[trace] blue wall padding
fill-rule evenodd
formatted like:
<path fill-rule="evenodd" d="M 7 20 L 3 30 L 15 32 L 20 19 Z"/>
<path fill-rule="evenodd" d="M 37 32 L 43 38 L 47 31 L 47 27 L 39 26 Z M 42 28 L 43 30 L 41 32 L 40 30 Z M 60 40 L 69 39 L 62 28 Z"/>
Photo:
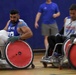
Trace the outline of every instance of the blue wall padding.
<path fill-rule="evenodd" d="M 36 30 L 34 26 L 35 18 L 35 17 L 37 13 L 40 3 L 41 4 L 47 0 L 1 0 L 0 3 L 0 30 L 4 28 L 6 24 L 6 23 L 9 19 L 9 12 L 11 9 L 15 9 L 19 10 L 22 20 L 23 18 L 27 23 L 29 27 L 30 27 L 33 32 L 34 36 L 31 38 L 27 40 L 27 41 L 33 49 L 43 49 L 44 47 L 44 38 L 41 34 L 41 18 L 39 22 L 40 27 L 37 29 Z M 60 30 L 63 25 L 63 21 L 66 16 L 69 16 L 69 8 L 71 4 L 76 3 L 76 0 L 52 0 L 52 1 L 57 3 L 59 7 L 61 14 L 61 16 L 56 19 L 58 24 L 59 30 Z"/>

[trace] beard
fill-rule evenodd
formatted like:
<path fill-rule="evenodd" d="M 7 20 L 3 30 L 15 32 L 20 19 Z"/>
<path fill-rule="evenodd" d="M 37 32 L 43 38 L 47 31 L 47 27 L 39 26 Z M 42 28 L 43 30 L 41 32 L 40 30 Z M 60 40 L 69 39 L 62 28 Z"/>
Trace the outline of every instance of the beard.
<path fill-rule="evenodd" d="M 71 17 L 72 21 L 75 21 L 76 19 L 76 17 Z"/>
<path fill-rule="evenodd" d="M 12 20 L 11 20 L 12 25 L 13 24 L 15 24 L 19 21 L 17 20 L 18 21 Z"/>

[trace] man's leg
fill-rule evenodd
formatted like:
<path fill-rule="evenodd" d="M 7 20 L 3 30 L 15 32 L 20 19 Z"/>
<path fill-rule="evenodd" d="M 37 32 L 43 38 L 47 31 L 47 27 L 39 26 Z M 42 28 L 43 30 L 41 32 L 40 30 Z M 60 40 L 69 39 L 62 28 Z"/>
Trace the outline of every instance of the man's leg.
<path fill-rule="evenodd" d="M 55 36 L 50 36 L 47 38 L 49 45 L 49 46 L 46 51 L 44 56 L 41 61 L 44 62 L 50 62 L 50 60 L 48 60 L 49 56 L 53 55 L 52 54 L 53 49 L 55 44 L 54 45 L 55 41 L 54 38 L 55 40 Z"/>
<path fill-rule="evenodd" d="M 55 39 L 56 37 L 52 35 L 48 37 L 48 43 L 49 45 L 48 50 L 48 54 L 46 55 L 51 56 L 55 45 L 56 44 Z"/>
<path fill-rule="evenodd" d="M 48 48 L 48 39 L 47 41 L 48 36 L 45 36 L 44 39 L 44 43 L 46 51 Z"/>
<path fill-rule="evenodd" d="M 1 58 L 4 58 L 4 46 L 8 39 L 8 35 L 6 33 L 8 32 L 4 31 L 0 31 L 0 46 Z"/>

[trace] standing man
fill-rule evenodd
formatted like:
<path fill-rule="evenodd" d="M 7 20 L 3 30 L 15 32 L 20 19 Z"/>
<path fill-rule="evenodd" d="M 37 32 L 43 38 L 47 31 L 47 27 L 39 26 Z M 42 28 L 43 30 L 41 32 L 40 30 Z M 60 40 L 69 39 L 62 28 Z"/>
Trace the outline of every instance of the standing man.
<path fill-rule="evenodd" d="M 37 29 L 39 27 L 38 22 L 40 18 L 41 15 L 43 15 L 42 22 L 42 34 L 44 37 L 44 44 L 47 51 L 48 44 L 47 37 L 50 35 L 55 35 L 58 31 L 57 23 L 56 22 L 55 18 L 59 17 L 60 16 L 60 12 L 57 4 L 53 2 L 50 0 L 46 0 L 46 2 L 40 5 L 39 10 L 36 16 L 35 23 L 35 28 Z"/>

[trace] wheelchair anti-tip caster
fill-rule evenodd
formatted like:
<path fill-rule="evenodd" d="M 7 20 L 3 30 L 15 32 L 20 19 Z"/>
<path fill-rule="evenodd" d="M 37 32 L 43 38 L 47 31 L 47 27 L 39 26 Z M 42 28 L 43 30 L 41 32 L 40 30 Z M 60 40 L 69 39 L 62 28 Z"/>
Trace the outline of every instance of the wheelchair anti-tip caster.
<path fill-rule="evenodd" d="M 46 67 L 47 69 L 47 63 L 43 62 L 42 63 L 45 69 Z"/>
<path fill-rule="evenodd" d="M 33 68 L 34 70 L 35 66 L 34 63 L 33 65 L 32 63 L 31 68 Z"/>

